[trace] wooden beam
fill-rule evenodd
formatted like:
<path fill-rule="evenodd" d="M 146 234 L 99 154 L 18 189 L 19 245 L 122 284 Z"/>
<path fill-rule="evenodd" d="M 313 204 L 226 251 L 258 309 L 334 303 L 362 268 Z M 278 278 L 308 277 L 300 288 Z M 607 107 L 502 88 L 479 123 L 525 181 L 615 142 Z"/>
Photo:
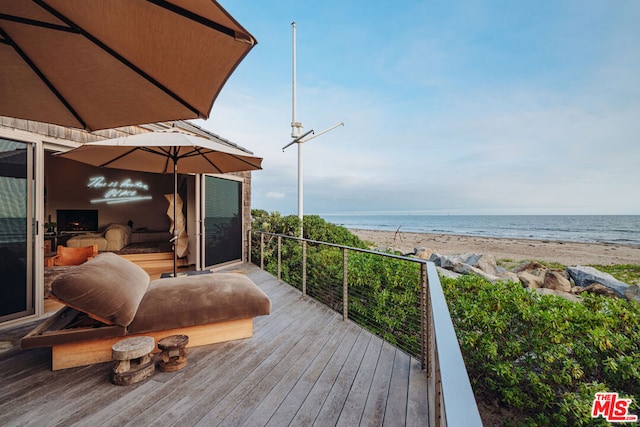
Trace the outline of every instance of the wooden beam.
<path fill-rule="evenodd" d="M 193 347 L 240 339 L 253 337 L 253 318 L 243 319 L 198 326 L 179 328 L 125 336 L 57 345 L 52 347 L 52 370 L 57 370 L 112 361 L 112 346 L 120 340 L 136 336 L 151 336 L 156 340 L 156 352 L 160 352 L 157 346 L 158 340 L 171 335 L 186 335 L 190 338 L 187 347 Z"/>

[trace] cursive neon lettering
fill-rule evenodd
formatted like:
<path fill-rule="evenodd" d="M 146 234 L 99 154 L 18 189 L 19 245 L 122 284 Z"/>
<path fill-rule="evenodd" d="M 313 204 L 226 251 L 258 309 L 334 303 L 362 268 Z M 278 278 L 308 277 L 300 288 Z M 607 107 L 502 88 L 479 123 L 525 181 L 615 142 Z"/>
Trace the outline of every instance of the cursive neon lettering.
<path fill-rule="evenodd" d="M 91 204 L 102 203 L 110 204 L 115 203 L 125 203 L 143 200 L 151 200 L 152 196 L 137 193 L 140 191 L 149 191 L 149 186 L 141 181 L 135 181 L 129 178 L 119 181 L 117 180 L 109 181 L 103 176 L 89 178 L 87 187 L 94 189 L 104 189 L 105 191 L 100 198 L 90 200 Z"/>

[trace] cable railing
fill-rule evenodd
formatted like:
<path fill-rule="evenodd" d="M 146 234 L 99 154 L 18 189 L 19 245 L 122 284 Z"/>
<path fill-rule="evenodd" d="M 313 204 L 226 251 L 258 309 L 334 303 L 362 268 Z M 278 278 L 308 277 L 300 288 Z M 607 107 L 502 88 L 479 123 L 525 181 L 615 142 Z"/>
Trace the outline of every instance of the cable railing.
<path fill-rule="evenodd" d="M 299 238 L 286 235 L 249 230 L 249 260 L 288 284 L 300 290 L 303 296 L 312 297 L 342 314 L 344 320 L 350 320 L 389 342 L 421 362 L 422 368 L 427 370 L 428 386 L 430 397 L 430 425 L 467 426 L 482 425 L 478 410 L 439 278 L 434 264 L 421 259 Z"/>

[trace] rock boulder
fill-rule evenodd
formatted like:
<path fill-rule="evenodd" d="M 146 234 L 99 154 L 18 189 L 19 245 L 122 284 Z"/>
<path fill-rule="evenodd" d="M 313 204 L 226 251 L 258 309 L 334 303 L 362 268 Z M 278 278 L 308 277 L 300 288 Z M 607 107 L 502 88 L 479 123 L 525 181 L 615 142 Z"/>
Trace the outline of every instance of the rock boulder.
<path fill-rule="evenodd" d="M 497 276 L 487 273 L 480 269 L 465 263 L 457 263 L 453 265 L 452 270 L 457 273 L 462 274 L 472 274 L 483 278 L 493 283 L 500 281 L 501 279 Z"/>
<path fill-rule="evenodd" d="M 447 269 L 453 270 L 455 264 L 468 264 L 467 260 L 474 255 L 470 254 L 461 254 L 459 255 L 444 255 L 440 256 L 440 266 Z"/>
<path fill-rule="evenodd" d="M 625 291 L 628 289 L 629 285 L 616 279 L 608 273 L 601 272 L 595 268 L 586 266 L 578 266 L 574 267 L 567 267 L 566 270 L 577 286 L 584 288 L 594 283 L 599 283 L 613 290 L 621 297 L 625 297 Z"/>
<path fill-rule="evenodd" d="M 527 288 L 534 289 L 542 288 L 544 283 L 544 278 L 533 274 L 526 271 L 522 271 L 518 273 L 518 277 L 523 286 Z"/>
<path fill-rule="evenodd" d="M 497 265 L 495 258 L 491 255 L 483 254 L 476 258 L 471 263 L 472 259 L 468 259 L 466 263 L 474 267 L 478 268 L 487 273 L 495 276 L 499 276 L 501 272 Z"/>
<path fill-rule="evenodd" d="M 422 259 L 426 260 L 430 260 L 434 252 L 432 249 L 421 247 L 418 247 L 414 248 L 414 253 L 416 257 Z"/>
<path fill-rule="evenodd" d="M 429 261 L 433 262 L 437 267 L 441 267 L 441 255 L 436 252 L 435 252 L 430 256 Z"/>
<path fill-rule="evenodd" d="M 619 297 L 621 296 L 611 289 L 599 283 L 594 283 L 584 288 L 579 288 L 578 293 L 588 292 L 609 297 L 621 298 Z"/>
<path fill-rule="evenodd" d="M 498 276 L 502 281 L 517 283 L 521 282 L 518 276 L 518 275 L 512 272 L 506 270 L 499 273 Z"/>
<path fill-rule="evenodd" d="M 525 272 L 539 277 L 543 278 L 548 270 L 547 267 L 537 262 L 528 262 L 515 268 L 513 272 L 520 274 L 521 272 Z"/>
<path fill-rule="evenodd" d="M 625 290 L 624 294 L 628 301 L 634 301 L 640 303 L 640 287 L 637 285 L 631 285 Z"/>
<path fill-rule="evenodd" d="M 561 271 L 555 270 L 550 270 L 546 272 L 543 281 L 543 288 L 555 290 L 570 293 L 572 288 L 571 283 L 562 273 Z"/>
<path fill-rule="evenodd" d="M 456 279 L 460 277 L 462 275 L 461 274 L 436 266 L 436 268 L 440 276 L 448 278 Z"/>

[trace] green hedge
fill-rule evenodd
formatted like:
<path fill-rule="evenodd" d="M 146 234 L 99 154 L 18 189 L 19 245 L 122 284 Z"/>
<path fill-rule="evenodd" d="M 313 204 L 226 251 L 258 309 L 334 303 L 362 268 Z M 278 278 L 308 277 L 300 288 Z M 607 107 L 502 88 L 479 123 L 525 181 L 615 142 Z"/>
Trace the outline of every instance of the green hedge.
<path fill-rule="evenodd" d="M 595 393 L 599 391 L 619 392 L 620 396 L 633 399 L 632 412 L 638 414 L 640 393 L 640 305 L 629 301 L 587 294 L 583 294 L 583 302 L 573 302 L 556 296 L 542 296 L 511 283 L 492 284 L 475 276 L 464 276 L 456 280 L 441 279 L 466 365 L 476 395 L 492 400 L 496 398 L 506 407 L 514 408 L 528 415 L 531 425 L 591 425 L 595 422 L 607 425 L 602 418 L 593 421 L 590 412 Z"/>

